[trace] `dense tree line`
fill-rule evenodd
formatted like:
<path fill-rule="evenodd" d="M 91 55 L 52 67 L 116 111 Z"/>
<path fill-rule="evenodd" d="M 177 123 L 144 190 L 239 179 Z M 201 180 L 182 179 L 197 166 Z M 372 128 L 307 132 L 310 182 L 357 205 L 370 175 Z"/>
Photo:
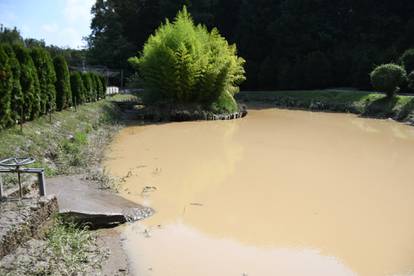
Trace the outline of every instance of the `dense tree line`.
<path fill-rule="evenodd" d="M 60 111 L 75 105 L 96 101 L 105 97 L 106 91 L 106 81 L 104 77 L 94 73 L 85 73 L 73 72 L 71 78 L 66 59 L 62 56 L 58 55 L 53 58 L 47 49 L 36 45 L 30 48 L 24 46 L 20 43 L 13 44 L 7 43 L 0 43 L 0 129 L 9 127 L 17 123 L 35 119 L 40 116 L 47 114 L 56 110 Z"/>
<path fill-rule="evenodd" d="M 263 0 L 252 1 L 241 0 L 97 0 L 93 8 L 92 34 L 88 39 L 90 50 L 87 55 L 91 62 L 103 64 L 107 66 L 128 69 L 127 59 L 143 49 L 145 41 L 165 18 L 173 18 L 177 11 L 185 4 L 197 22 L 201 22 L 211 28 L 216 26 L 230 42 L 237 43 L 239 54 L 247 60 L 247 80 L 244 88 L 259 89 L 305 89 L 330 87 L 351 86 L 364 89 L 370 88 L 370 73 L 376 65 L 393 62 L 399 62 L 398 58 L 405 50 L 414 46 L 414 2 L 410 0 L 390 1 L 360 0 Z"/>

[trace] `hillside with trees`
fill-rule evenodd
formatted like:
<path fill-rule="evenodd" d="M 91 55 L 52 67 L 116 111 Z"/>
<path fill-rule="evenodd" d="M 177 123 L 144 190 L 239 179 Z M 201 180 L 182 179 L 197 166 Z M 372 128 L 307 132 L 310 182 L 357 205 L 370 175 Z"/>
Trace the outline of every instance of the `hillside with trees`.
<path fill-rule="evenodd" d="M 127 70 L 133 74 L 126 60 L 143 49 L 143 45 L 148 37 L 166 17 L 172 19 L 178 10 L 186 4 L 195 21 L 204 24 L 210 29 L 217 27 L 223 36 L 238 46 L 240 56 L 246 59 L 247 80 L 242 88 L 249 89 L 304 89 L 334 87 L 354 87 L 362 89 L 371 89 L 369 74 L 376 65 L 398 61 L 405 50 L 414 46 L 414 17 L 414 2 L 409 0 L 394 1 L 354 0 L 260 0 L 256 1 L 238 0 L 175 0 L 97 0 L 93 8 L 92 33 L 88 39 L 90 50 L 87 54 L 89 61 Z"/>

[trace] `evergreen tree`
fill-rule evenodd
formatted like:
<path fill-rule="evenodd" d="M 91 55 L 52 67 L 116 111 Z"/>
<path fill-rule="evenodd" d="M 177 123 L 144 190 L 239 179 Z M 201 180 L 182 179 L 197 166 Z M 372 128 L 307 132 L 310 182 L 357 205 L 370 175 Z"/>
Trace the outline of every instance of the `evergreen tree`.
<path fill-rule="evenodd" d="M 100 76 L 100 78 L 102 86 L 102 93 L 101 97 L 104 99 L 106 97 L 106 93 L 107 87 L 106 78 L 104 76 Z"/>
<path fill-rule="evenodd" d="M 13 84 L 13 75 L 12 70 L 10 64 L 10 60 L 6 53 L 3 49 L 3 47 L 0 47 L 0 129 L 5 128 L 11 124 L 12 122 L 11 105 L 10 107 L 11 99 L 11 95 Z"/>
<path fill-rule="evenodd" d="M 79 72 L 72 72 L 70 78 L 71 87 L 72 95 L 72 102 L 74 106 L 75 106 L 79 105 L 83 103 L 83 95 L 84 89 L 82 80 L 81 75 Z"/>
<path fill-rule="evenodd" d="M 61 111 L 62 110 L 67 108 L 71 106 L 72 102 L 71 94 L 70 81 L 70 76 L 68 67 L 65 59 L 61 56 L 56 56 L 54 59 L 54 66 L 56 74 L 56 81 L 55 85 L 56 89 L 56 104 L 57 110 Z"/>
<path fill-rule="evenodd" d="M 92 100 L 92 81 L 89 73 L 82 73 L 82 76 L 81 74 L 84 90 L 84 101 L 87 102 L 91 102 Z"/>
<path fill-rule="evenodd" d="M 90 72 L 89 75 L 90 75 L 91 85 L 91 93 L 90 98 L 92 102 L 95 102 L 97 99 L 98 83 L 97 85 L 96 77 L 95 73 Z"/>
<path fill-rule="evenodd" d="M 19 45 L 14 45 L 14 51 L 19 62 L 21 71 L 20 78 L 20 82 L 22 89 L 24 97 L 23 108 L 23 120 L 29 119 L 33 119 L 39 116 L 41 109 L 41 102 L 39 82 L 36 69 L 34 65 L 33 61 L 30 55 L 30 51 L 26 48 Z"/>
<path fill-rule="evenodd" d="M 11 110 L 13 122 L 19 121 L 21 115 L 23 111 L 24 101 L 24 97 L 22 89 L 20 82 L 21 71 L 19 61 L 18 61 L 11 45 L 9 44 L 3 44 L 2 46 L 4 51 L 8 55 L 13 76 L 13 82 L 11 94 Z"/>
<path fill-rule="evenodd" d="M 34 63 L 36 67 L 40 86 L 41 104 L 41 114 L 45 114 L 54 110 L 55 110 L 56 100 L 56 91 L 55 86 L 56 80 L 56 76 L 52 60 L 49 54 L 44 48 L 36 47 L 32 48 L 31 55 Z"/>

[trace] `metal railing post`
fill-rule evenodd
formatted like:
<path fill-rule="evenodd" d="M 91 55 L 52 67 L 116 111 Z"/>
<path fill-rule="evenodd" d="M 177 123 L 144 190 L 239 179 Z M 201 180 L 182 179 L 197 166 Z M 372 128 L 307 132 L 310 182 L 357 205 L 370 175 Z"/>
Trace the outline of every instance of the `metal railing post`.
<path fill-rule="evenodd" d="M 1 200 L 4 196 L 5 197 L 4 191 L 3 188 L 3 178 L 4 177 L 0 176 L 0 198 Z"/>
<path fill-rule="evenodd" d="M 39 189 L 39 194 L 41 197 L 46 196 L 46 189 L 45 182 L 44 171 L 42 170 L 39 174 L 38 172 Z"/>

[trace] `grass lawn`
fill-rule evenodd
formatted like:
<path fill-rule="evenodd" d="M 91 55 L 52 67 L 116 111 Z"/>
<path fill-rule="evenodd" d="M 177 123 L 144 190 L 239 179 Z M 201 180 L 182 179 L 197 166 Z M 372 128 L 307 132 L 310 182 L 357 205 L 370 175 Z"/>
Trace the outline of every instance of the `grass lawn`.
<path fill-rule="evenodd" d="M 242 102 L 253 105 L 256 103 L 267 104 L 272 106 L 284 108 L 301 109 L 317 111 L 326 111 L 354 113 L 369 117 L 382 118 L 392 118 L 399 121 L 408 121 L 412 122 L 414 119 L 414 96 L 397 96 L 393 98 L 386 98 L 384 94 L 363 91 L 347 90 L 337 90 L 333 89 L 331 90 L 286 91 L 243 91 L 237 95 L 237 99 Z"/>
<path fill-rule="evenodd" d="M 5 130 L 0 131 L 0 159 L 12 157 L 34 157 L 38 162 L 30 167 L 44 167 L 48 176 L 63 175 L 83 172 L 88 166 L 88 164 L 96 164 L 101 157 L 102 149 L 112 136 L 118 130 L 117 117 L 117 109 L 111 101 L 113 98 L 79 106 L 76 110 L 72 108 L 61 112 L 56 112 L 52 114 L 51 121 L 48 115 L 23 124 L 23 132 L 18 125 Z M 15 175 L 2 174 L 6 186 L 13 186 L 15 181 Z"/>

